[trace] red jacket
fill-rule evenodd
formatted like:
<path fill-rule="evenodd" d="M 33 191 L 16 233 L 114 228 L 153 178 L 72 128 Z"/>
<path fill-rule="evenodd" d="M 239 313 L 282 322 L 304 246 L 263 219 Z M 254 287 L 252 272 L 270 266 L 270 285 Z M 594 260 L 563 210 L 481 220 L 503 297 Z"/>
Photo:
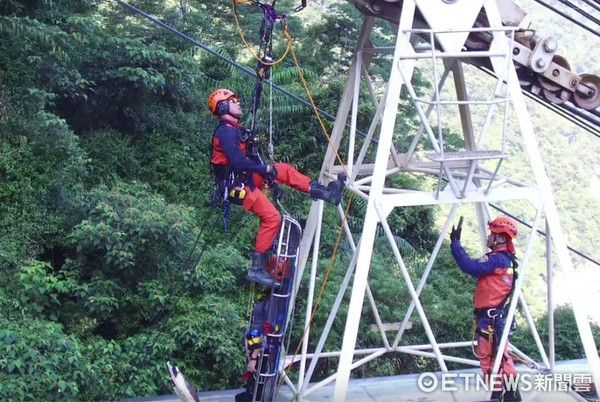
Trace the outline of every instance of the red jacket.
<path fill-rule="evenodd" d="M 234 171 L 241 172 L 265 174 L 268 166 L 262 164 L 257 161 L 246 156 L 246 143 L 242 141 L 242 133 L 243 127 L 235 122 L 229 122 L 221 121 L 215 132 L 212 141 L 213 153 L 211 159 L 212 165 L 226 166 L 230 165 Z"/>
<path fill-rule="evenodd" d="M 478 259 L 471 259 L 458 241 L 453 241 L 451 245 L 451 251 L 461 270 L 477 278 L 478 280 L 473 300 L 475 309 L 499 307 L 506 297 L 512 290 L 513 286 L 514 274 L 513 265 L 508 251 L 504 248 L 498 248 Z"/>

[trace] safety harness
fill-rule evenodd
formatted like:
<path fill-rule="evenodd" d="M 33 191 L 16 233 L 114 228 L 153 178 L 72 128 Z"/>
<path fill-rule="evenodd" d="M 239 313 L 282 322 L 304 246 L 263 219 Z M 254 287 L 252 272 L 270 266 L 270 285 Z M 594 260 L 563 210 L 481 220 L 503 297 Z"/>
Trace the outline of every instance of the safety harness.
<path fill-rule="evenodd" d="M 246 195 L 246 187 L 249 179 L 245 172 L 237 171 L 229 165 L 224 165 L 211 163 L 210 166 L 215 182 L 215 186 L 210 198 L 210 202 L 211 206 L 215 207 L 221 203 L 224 214 L 224 229 L 226 233 L 228 232 L 227 221 L 230 213 L 229 204 L 242 205 Z M 240 140 L 246 144 L 246 154 L 256 155 L 260 158 L 257 148 L 254 144 L 250 130 L 243 130 L 240 136 Z M 221 121 L 213 133 L 211 144 L 211 151 L 214 151 L 214 142 L 217 131 L 227 122 Z"/>
<path fill-rule="evenodd" d="M 496 330 L 497 321 L 504 318 L 508 312 L 508 308 L 513 296 L 516 282 L 518 278 L 518 262 L 516 258 L 513 254 L 503 250 L 499 252 L 504 254 L 510 259 L 513 272 L 512 279 L 511 289 L 500 303 L 496 307 L 486 308 L 475 308 L 473 312 L 474 314 L 474 341 L 478 335 L 487 338 L 492 345 L 492 355 L 495 356 L 498 348 L 500 339 Z M 478 328 L 478 321 L 482 318 L 486 318 L 491 320 L 490 325 L 486 328 Z M 510 324 L 512 330 L 514 325 L 514 320 Z M 477 357 L 484 357 L 482 356 L 478 356 L 475 350 L 472 350 Z"/>
<path fill-rule="evenodd" d="M 276 14 L 274 6 L 278 0 L 273 1 L 273 5 L 253 0 L 248 1 L 240 0 L 234 0 L 234 15 L 241 33 L 241 29 L 237 20 L 236 2 L 260 6 L 263 16 L 260 28 L 260 49 L 258 54 L 253 53 L 257 60 L 256 74 L 257 78 L 253 92 L 252 103 L 252 116 L 249 129 L 243 129 L 239 139 L 246 144 L 246 155 L 261 164 L 265 164 L 260 154 L 258 145 L 260 141 L 255 133 L 258 111 L 260 107 L 264 80 L 269 79 L 271 67 L 283 60 L 283 57 L 275 62 L 273 58 L 273 33 L 274 25 L 277 20 L 286 21 L 286 16 Z M 211 168 L 215 181 L 215 189 L 211 196 L 210 203 L 214 206 L 222 203 L 224 215 L 224 229 L 227 233 L 227 222 L 230 212 L 229 206 L 231 202 L 241 206 L 246 195 L 246 185 L 252 186 L 252 178 L 247 176 L 245 172 L 236 171 L 229 165 L 219 165 L 211 164 Z M 272 188 L 277 201 L 281 195 L 281 190 L 272 177 L 266 177 L 263 184 L 264 188 Z M 273 159 L 273 151 L 272 136 L 270 136 L 269 151 L 271 159 Z M 293 11 L 301 11 L 306 5 L 306 1 L 302 0 L 302 4 Z M 225 123 L 221 122 L 213 134 L 211 145 L 214 144 L 214 138 L 218 129 Z"/>

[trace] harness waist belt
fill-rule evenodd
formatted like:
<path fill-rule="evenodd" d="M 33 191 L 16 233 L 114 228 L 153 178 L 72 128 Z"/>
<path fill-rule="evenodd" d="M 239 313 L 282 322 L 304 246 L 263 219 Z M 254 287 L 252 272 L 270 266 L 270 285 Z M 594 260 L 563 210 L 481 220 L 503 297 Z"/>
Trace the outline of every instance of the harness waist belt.
<path fill-rule="evenodd" d="M 215 176 L 216 181 L 228 181 L 231 179 L 230 174 L 233 172 L 234 181 L 247 182 L 250 176 L 244 171 L 234 171 L 230 165 L 226 165 L 212 164 L 212 166 Z"/>
<path fill-rule="evenodd" d="M 499 316 L 502 317 L 508 311 L 504 308 L 498 307 L 494 307 L 490 308 L 474 308 L 473 312 L 476 318 L 494 318 Z"/>
<path fill-rule="evenodd" d="M 227 180 L 230 172 L 230 166 L 226 165 L 212 164 L 212 166 L 215 176 L 216 181 Z"/>

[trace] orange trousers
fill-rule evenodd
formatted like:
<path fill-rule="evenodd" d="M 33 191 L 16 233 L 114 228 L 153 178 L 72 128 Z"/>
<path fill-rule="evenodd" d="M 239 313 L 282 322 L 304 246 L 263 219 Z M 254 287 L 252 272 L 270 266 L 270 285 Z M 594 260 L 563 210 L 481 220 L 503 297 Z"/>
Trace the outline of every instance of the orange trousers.
<path fill-rule="evenodd" d="M 264 185 L 264 180 L 262 176 L 255 173 L 253 176 L 253 181 L 256 187 L 254 190 L 247 190 L 242 206 L 247 211 L 251 212 L 260 219 L 260 224 L 256 239 L 255 250 L 257 252 L 263 253 L 271 248 L 279 230 L 281 219 L 281 215 L 263 191 Z M 280 185 L 284 184 L 305 193 L 310 192 L 310 178 L 296 170 L 292 165 L 285 163 L 274 163 L 277 172 L 276 183 Z"/>
<path fill-rule="evenodd" d="M 499 319 L 495 322 L 488 318 L 481 318 L 477 320 L 478 333 L 477 336 L 477 357 L 479 358 L 481 369 L 485 378 L 488 379 L 492 371 L 497 352 L 493 337 L 497 336 L 497 342 L 499 342 L 505 324 L 505 320 Z M 508 341 L 502 354 L 503 355 L 498 374 L 501 378 L 515 376 L 517 372 L 514 366 L 514 362 L 508 351 Z M 485 332 L 481 334 L 479 331 Z"/>

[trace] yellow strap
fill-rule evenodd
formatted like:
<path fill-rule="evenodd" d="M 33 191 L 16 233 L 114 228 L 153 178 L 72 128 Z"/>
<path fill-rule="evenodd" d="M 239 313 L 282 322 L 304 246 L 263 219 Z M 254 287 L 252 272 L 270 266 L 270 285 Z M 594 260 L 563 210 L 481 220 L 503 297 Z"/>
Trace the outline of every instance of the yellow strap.
<path fill-rule="evenodd" d="M 240 190 L 239 188 L 235 188 L 229 191 L 229 197 L 234 198 L 241 200 L 244 200 L 246 196 L 246 190 L 242 188 Z"/>
<path fill-rule="evenodd" d="M 260 343 L 261 339 L 260 337 L 255 337 L 248 340 L 247 341 L 247 342 L 249 346 L 253 346 Z"/>

